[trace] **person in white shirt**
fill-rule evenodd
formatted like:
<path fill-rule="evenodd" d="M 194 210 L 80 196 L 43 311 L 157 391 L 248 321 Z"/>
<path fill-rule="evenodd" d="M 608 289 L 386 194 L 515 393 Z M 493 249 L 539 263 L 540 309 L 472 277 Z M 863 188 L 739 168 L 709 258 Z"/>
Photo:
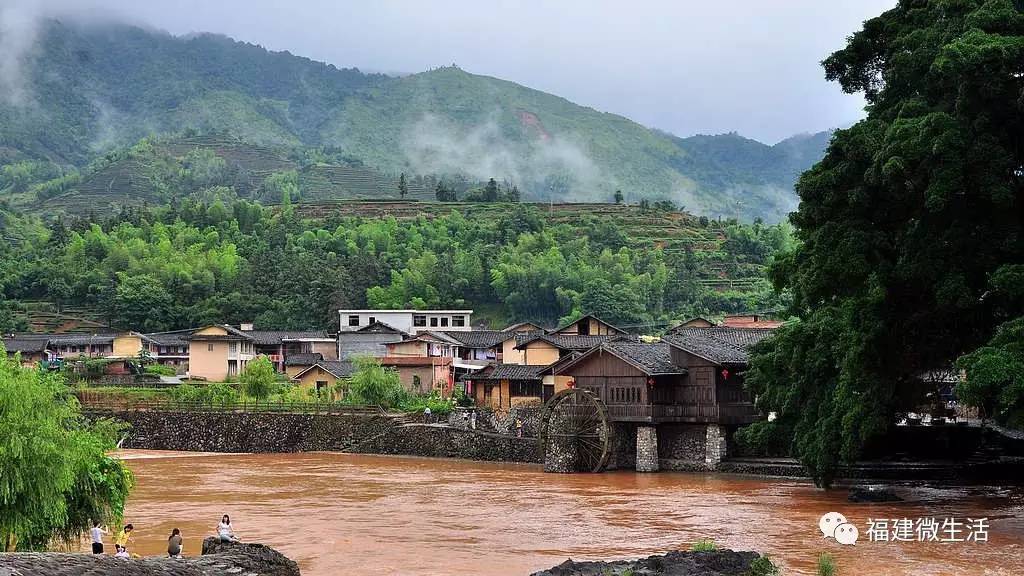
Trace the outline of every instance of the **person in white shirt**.
<path fill-rule="evenodd" d="M 239 542 L 233 531 L 231 524 L 230 517 L 225 514 L 222 518 L 221 522 L 218 524 L 217 531 L 221 541 L 224 542 Z"/>
<path fill-rule="evenodd" d="M 93 526 L 90 531 L 92 543 L 92 554 L 103 554 L 104 552 L 103 540 L 102 539 L 103 535 L 108 534 L 106 530 L 100 527 L 98 521 L 94 521 Z"/>

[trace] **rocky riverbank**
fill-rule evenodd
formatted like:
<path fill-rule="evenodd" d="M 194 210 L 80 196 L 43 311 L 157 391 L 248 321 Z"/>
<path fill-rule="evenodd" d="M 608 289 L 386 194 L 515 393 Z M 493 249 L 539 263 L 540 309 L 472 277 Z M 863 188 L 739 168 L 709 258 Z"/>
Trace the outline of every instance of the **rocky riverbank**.
<path fill-rule="evenodd" d="M 553 568 L 535 573 L 530 576 L 620 576 L 624 575 L 641 576 L 770 576 L 778 573 L 767 559 L 754 552 L 737 552 L 729 550 L 717 550 L 708 552 L 687 552 L 675 551 L 662 555 L 656 555 L 641 559 L 609 562 L 577 562 L 569 560 Z"/>
<path fill-rule="evenodd" d="M 203 555 L 197 557 L 175 558 L 156 557 L 136 559 L 121 559 L 108 555 L 57 553 L 26 553 L 0 554 L 0 576 L 81 576 L 98 575 L 137 576 L 220 576 L 231 575 L 260 576 L 301 576 L 297 563 L 271 548 L 260 544 L 222 544 L 214 538 L 207 538 L 203 544 Z"/>

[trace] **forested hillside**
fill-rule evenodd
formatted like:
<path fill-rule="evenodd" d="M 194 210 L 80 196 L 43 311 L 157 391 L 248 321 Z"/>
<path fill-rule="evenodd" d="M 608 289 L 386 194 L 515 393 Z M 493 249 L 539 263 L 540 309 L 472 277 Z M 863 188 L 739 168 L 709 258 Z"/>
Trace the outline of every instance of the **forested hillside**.
<path fill-rule="evenodd" d="M 471 307 L 478 310 L 477 318 L 497 327 L 517 319 L 549 324 L 586 310 L 639 331 L 655 332 L 680 319 L 694 315 L 780 308 L 781 304 L 764 277 L 764 267 L 792 241 L 786 225 L 720 223 L 652 209 L 620 206 L 597 215 L 567 215 L 526 205 L 500 204 L 464 206 L 442 213 L 363 217 L 330 213 L 316 217 L 300 214 L 292 204 L 270 209 L 246 200 L 204 202 L 192 198 L 161 208 L 127 208 L 107 216 L 43 223 L 40 219 L 0 210 L 5 242 L 0 245 L 0 332 L 26 329 L 29 309 L 44 301 L 54 308 L 87 311 L 117 327 L 151 331 L 186 327 L 204 323 L 253 321 L 264 328 L 336 327 L 338 308 Z M 653 240 L 657 236 L 674 238 L 670 243 Z"/>
<path fill-rule="evenodd" d="M 148 166 L 119 166 L 126 179 L 90 179 L 89 165 L 148 136 L 204 137 L 234 142 L 239 154 L 299 157 L 305 157 L 304 166 L 321 165 L 321 175 L 306 174 L 317 183 L 316 200 L 367 196 L 346 192 L 344 171 L 354 167 L 388 180 L 401 173 L 482 183 L 491 178 L 517 186 L 525 199 L 608 202 L 621 189 L 626 202 L 668 200 L 698 214 L 778 221 L 795 206 L 794 177 L 821 157 L 828 134 L 794 138 L 772 147 L 733 135 L 680 139 L 639 125 L 627 119 L 574 104 L 564 99 L 509 82 L 448 67 L 403 77 L 361 73 L 209 34 L 180 37 L 124 25 L 45 21 L 32 48 L 17 56 L 21 72 L 17 90 L 0 101 L 0 196 L 22 193 L 31 185 L 49 182 L 42 201 L 75 190 L 83 182 L 84 202 L 100 205 L 147 193 Z M 366 187 L 380 198 L 398 196 L 397 187 Z M 250 171 L 269 173 L 281 168 L 273 162 Z M 178 147 L 179 157 L 190 150 Z"/>

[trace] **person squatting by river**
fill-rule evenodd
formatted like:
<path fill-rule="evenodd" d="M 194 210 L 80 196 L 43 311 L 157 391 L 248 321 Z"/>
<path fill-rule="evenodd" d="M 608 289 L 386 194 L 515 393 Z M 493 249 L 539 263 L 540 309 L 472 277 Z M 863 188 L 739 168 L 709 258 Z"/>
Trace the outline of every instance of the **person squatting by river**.
<path fill-rule="evenodd" d="M 222 542 L 239 542 L 233 531 L 229 515 L 225 514 L 218 525 L 217 532 Z"/>
<path fill-rule="evenodd" d="M 183 541 L 179 528 L 174 528 L 168 539 L 168 556 L 172 558 L 180 558 L 182 553 Z"/>
<path fill-rule="evenodd" d="M 124 526 L 115 536 L 115 548 L 119 548 L 126 549 L 127 545 L 131 538 L 131 534 L 134 529 L 133 525 L 129 523 Z"/>

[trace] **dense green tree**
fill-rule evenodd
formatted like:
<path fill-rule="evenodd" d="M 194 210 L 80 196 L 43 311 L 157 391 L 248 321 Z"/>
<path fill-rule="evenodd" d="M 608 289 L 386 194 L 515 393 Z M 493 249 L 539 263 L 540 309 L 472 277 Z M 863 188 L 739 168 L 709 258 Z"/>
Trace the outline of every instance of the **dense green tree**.
<path fill-rule="evenodd" d="M 351 378 L 348 383 L 348 390 L 344 400 L 352 403 L 376 405 L 386 409 L 397 407 L 409 395 L 401 383 L 397 372 L 391 369 L 384 368 L 376 358 L 368 357 L 357 357 L 353 360 L 355 369 Z"/>
<path fill-rule="evenodd" d="M 624 198 L 623 194 L 621 190 L 616 190 L 614 194 L 614 203 L 617 204 L 621 204 L 624 202 Z"/>
<path fill-rule="evenodd" d="M 77 403 L 60 374 L 22 367 L 17 356 L 9 358 L 0 342 L 0 427 L 4 432 L 0 436 L 0 538 L 6 551 L 43 549 L 54 540 L 70 543 L 86 532 L 94 520 L 109 523 L 119 522 L 132 482 L 130 472 L 117 460 L 106 455 L 106 451 L 114 448 L 120 428 L 104 420 L 90 426 L 81 416 Z"/>
<path fill-rule="evenodd" d="M 793 450 L 820 483 L 830 484 L 838 463 L 856 458 L 865 442 L 889 430 L 896 412 L 912 409 L 923 401 L 922 373 L 950 367 L 957 357 L 987 341 L 1004 315 L 989 296 L 989 278 L 1003 264 L 1024 261 L 1024 106 L 1024 7 L 1010 0 L 901 0 L 896 7 L 869 21 L 848 40 L 847 46 L 823 61 L 827 77 L 849 92 L 863 92 L 869 116 L 849 129 L 837 131 L 824 159 L 801 177 L 797 189 L 802 203 L 792 218 L 801 245 L 775 265 L 775 278 L 793 293 L 793 311 L 801 320 L 783 330 L 754 356 L 748 381 L 763 409 L 777 412 L 779 433 L 793 433 Z"/>
<path fill-rule="evenodd" d="M 258 401 L 266 399 L 273 391 L 277 377 L 272 363 L 266 356 L 261 355 L 247 363 L 240 376 L 240 380 L 243 392 L 248 396 Z"/>
<path fill-rule="evenodd" d="M 159 331 L 168 327 L 167 318 L 174 299 L 172 295 L 156 277 L 147 274 L 135 275 L 119 273 L 112 301 L 108 303 L 111 321 L 114 325 L 142 331 Z"/>
<path fill-rule="evenodd" d="M 500 197 L 500 192 L 498 183 L 494 178 L 490 178 L 483 190 L 483 201 L 488 202 L 497 202 Z"/>
<path fill-rule="evenodd" d="M 398 184 L 398 190 L 400 198 L 404 200 L 408 193 L 408 185 L 405 174 L 406 173 L 402 172 Z"/>

